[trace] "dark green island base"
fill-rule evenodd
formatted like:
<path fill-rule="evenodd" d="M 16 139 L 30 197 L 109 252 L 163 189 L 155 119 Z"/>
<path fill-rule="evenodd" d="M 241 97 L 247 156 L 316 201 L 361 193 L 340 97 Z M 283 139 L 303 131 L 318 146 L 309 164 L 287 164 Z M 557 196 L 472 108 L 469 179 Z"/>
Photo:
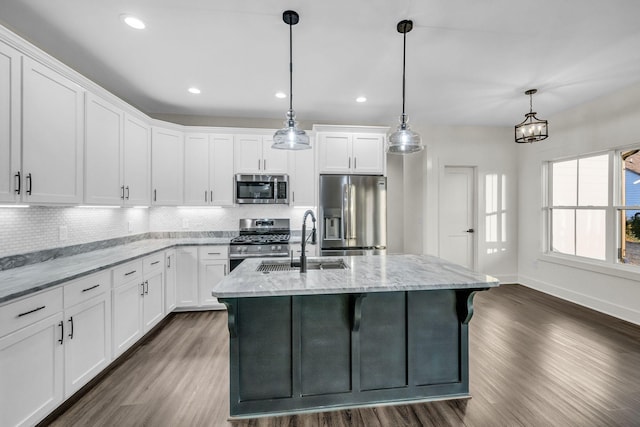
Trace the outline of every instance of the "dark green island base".
<path fill-rule="evenodd" d="M 472 303 L 475 292 L 485 290 L 490 287 L 465 288 L 461 289 L 445 289 L 333 294 L 219 298 L 227 307 L 230 338 L 230 414 L 232 418 L 239 418 L 334 409 L 392 403 L 463 398 L 469 397 L 468 342 L 468 325 L 473 313 Z"/>

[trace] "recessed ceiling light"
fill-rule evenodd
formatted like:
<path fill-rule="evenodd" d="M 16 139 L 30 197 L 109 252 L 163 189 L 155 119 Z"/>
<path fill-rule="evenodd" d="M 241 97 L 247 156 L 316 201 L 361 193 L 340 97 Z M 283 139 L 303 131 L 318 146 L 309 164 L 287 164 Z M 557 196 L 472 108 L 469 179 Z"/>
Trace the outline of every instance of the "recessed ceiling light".
<path fill-rule="evenodd" d="M 145 23 L 140 19 L 134 16 L 124 14 L 126 15 L 121 15 L 121 19 L 128 25 L 133 28 L 138 30 L 145 29 L 146 27 Z"/>
<path fill-rule="evenodd" d="M 287 97 L 287 95 L 283 92 L 278 92 L 274 95 L 278 98 L 282 99 Z"/>
<path fill-rule="evenodd" d="M 193 94 L 200 94 L 201 92 L 201 90 L 195 87 L 192 87 L 188 89 L 189 92 Z"/>
<path fill-rule="evenodd" d="M 361 103 L 363 103 L 367 101 L 367 98 L 363 96 L 360 96 L 356 98 L 356 102 Z"/>

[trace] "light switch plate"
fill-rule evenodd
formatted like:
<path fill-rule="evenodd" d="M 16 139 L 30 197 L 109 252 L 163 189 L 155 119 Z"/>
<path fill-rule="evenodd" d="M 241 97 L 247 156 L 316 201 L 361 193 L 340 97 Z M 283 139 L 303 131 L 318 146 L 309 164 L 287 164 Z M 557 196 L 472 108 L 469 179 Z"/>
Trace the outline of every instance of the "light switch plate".
<path fill-rule="evenodd" d="M 60 226 L 59 229 L 59 239 L 60 241 L 64 241 L 68 239 L 68 230 L 67 226 Z"/>
<path fill-rule="evenodd" d="M 182 223 L 182 228 L 185 229 L 189 228 L 189 220 L 187 218 L 183 218 Z"/>
<path fill-rule="evenodd" d="M 128 221 L 128 231 L 129 233 L 133 232 L 133 223 L 132 221 Z"/>

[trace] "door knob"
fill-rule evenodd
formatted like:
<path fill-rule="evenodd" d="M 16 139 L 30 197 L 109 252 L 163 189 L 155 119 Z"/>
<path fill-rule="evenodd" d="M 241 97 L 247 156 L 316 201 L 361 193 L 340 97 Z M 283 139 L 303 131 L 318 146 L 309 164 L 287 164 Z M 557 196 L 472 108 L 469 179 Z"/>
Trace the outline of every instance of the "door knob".
<path fill-rule="evenodd" d="M 465 231 L 468 233 L 474 233 L 474 229 L 473 228 L 471 228 Z"/>

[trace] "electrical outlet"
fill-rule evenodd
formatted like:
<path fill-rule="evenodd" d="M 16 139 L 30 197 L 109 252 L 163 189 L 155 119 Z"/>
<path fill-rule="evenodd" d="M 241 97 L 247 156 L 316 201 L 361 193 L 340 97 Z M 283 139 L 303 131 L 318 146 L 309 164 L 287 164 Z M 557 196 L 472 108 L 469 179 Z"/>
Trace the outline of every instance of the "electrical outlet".
<path fill-rule="evenodd" d="M 67 226 L 60 226 L 59 229 L 59 239 L 60 241 L 64 241 L 68 239 L 68 230 Z"/>
<path fill-rule="evenodd" d="M 189 228 L 189 220 L 187 218 L 183 218 L 182 223 L 182 228 L 185 229 Z"/>
<path fill-rule="evenodd" d="M 133 232 L 134 226 L 133 228 L 133 223 L 132 221 L 128 221 L 128 231 L 129 233 Z"/>

